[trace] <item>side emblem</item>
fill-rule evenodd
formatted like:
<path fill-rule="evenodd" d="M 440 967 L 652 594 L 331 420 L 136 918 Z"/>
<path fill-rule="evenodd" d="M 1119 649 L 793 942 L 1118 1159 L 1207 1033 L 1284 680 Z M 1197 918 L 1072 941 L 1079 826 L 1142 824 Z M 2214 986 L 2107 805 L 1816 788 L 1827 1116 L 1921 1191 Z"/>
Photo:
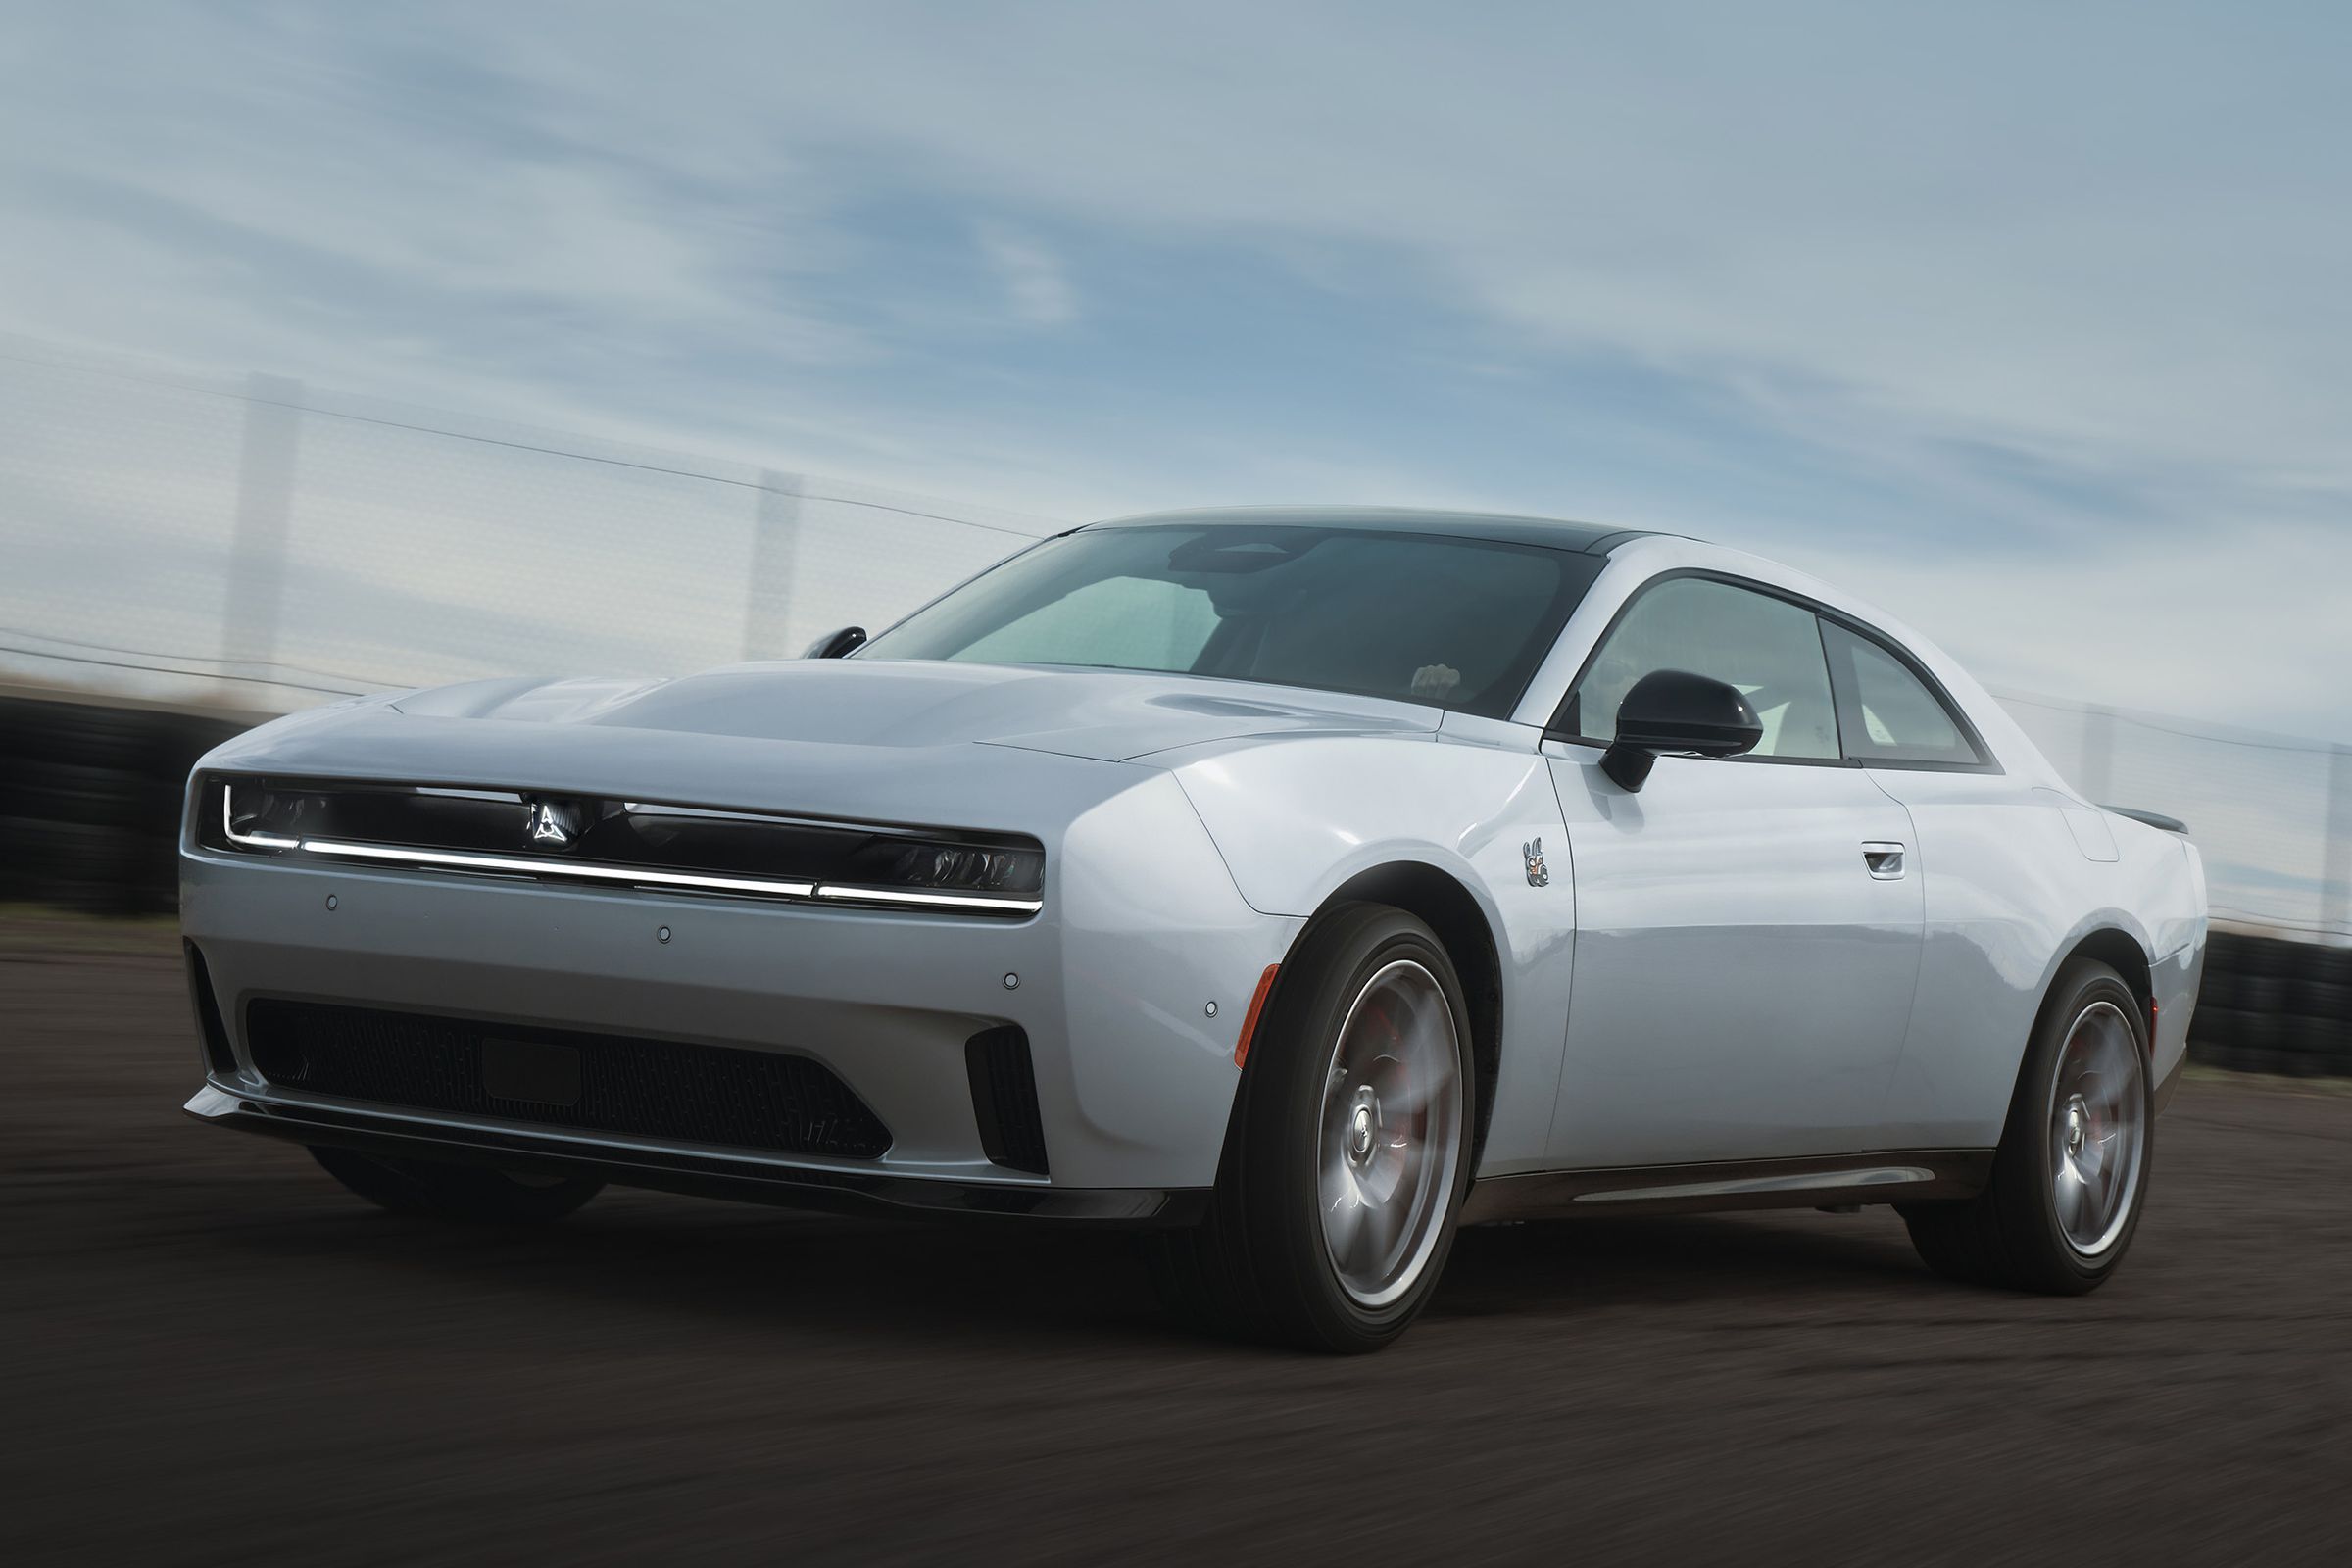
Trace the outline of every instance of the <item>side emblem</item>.
<path fill-rule="evenodd" d="M 1523 853 L 1527 881 L 1532 887 L 1547 887 L 1550 879 L 1544 857 L 1541 839 L 1537 838 L 1523 844 Z"/>
<path fill-rule="evenodd" d="M 534 844 L 559 849 L 569 848 L 577 833 L 576 822 L 571 812 L 558 803 L 544 800 L 533 800 L 529 805 L 526 829 L 529 840 Z"/>

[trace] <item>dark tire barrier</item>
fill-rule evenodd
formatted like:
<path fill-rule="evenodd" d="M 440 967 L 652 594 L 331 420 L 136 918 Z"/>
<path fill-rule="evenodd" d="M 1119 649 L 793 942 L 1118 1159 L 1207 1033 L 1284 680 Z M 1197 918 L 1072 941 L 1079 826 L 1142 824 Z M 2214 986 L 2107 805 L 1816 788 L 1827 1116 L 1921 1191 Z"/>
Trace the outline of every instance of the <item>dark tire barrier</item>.
<path fill-rule="evenodd" d="M 40 903 L 104 915 L 168 914 L 176 908 L 176 839 L 183 784 L 195 760 L 207 751 L 258 721 L 259 715 L 215 714 L 10 697 L 0 699 L 0 901 Z"/>
<path fill-rule="evenodd" d="M 2352 949 L 2217 931 L 2210 938 L 2205 972 L 2189 1038 L 2191 1060 L 2232 1070 L 2304 1077 L 2352 1076 Z"/>

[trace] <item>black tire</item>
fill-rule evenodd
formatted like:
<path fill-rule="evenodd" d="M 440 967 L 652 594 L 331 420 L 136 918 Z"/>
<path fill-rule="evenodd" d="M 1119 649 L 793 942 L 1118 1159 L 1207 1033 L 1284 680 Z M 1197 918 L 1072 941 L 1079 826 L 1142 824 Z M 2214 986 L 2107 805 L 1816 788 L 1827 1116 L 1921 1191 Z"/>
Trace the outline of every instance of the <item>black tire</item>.
<path fill-rule="evenodd" d="M 2237 950 L 2235 967 L 2247 977 L 2281 978 L 2289 973 L 2293 962 L 2294 945 L 2280 938 L 2242 938 Z"/>
<path fill-rule="evenodd" d="M 2285 1039 L 2285 1023 L 2282 1015 L 2274 1011 L 2240 1012 L 2235 1021 L 2236 1037 L 2241 1045 L 2264 1051 L 2276 1050 Z"/>
<path fill-rule="evenodd" d="M 2241 1004 L 2241 987 L 2239 978 L 2234 972 L 2215 969 L 2209 961 L 2203 976 L 2195 1004 L 2200 1016 L 2209 1008 L 2234 1010 Z"/>
<path fill-rule="evenodd" d="M 2335 1069 L 2348 1029 L 2346 1025 L 2327 1017 L 2293 1017 L 2286 1022 L 2285 1069 L 2294 1076 L 2315 1078 L 2330 1075 Z"/>
<path fill-rule="evenodd" d="M 492 1168 L 383 1157 L 334 1148 L 313 1147 L 310 1152 L 320 1166 L 350 1191 L 391 1212 L 467 1223 L 535 1224 L 561 1220 L 593 1199 L 605 1184 L 590 1178 L 521 1176 Z"/>
<path fill-rule="evenodd" d="M 2305 1017 L 2331 1020 L 2352 1019 L 2352 987 L 2330 978 L 2315 978 L 2296 982 L 2289 992 L 2294 1012 Z"/>
<path fill-rule="evenodd" d="M 2037 1022 L 2020 1072 L 1990 1180 L 1981 1195 L 1964 1201 L 1903 1205 L 1900 1209 L 1921 1257 L 1936 1272 L 1957 1280 L 2047 1294 L 2078 1295 L 2094 1289 L 2111 1276 L 2129 1250 L 2149 1192 L 2155 1150 L 2155 1121 L 2144 1011 L 2136 998 L 2113 968 L 2079 958 L 2062 968 Z M 2112 1004 L 2122 1014 L 2138 1056 L 2139 1164 L 2120 1232 L 2092 1254 L 2070 1243 L 2059 1221 L 2049 1148 L 2059 1057 L 2078 1020 L 2100 1003 Z"/>
<path fill-rule="evenodd" d="M 1286 961 L 1251 1043 L 1232 1116 L 1208 1221 L 1199 1227 L 1146 1238 L 1148 1261 L 1162 1298 L 1177 1314 L 1204 1327 L 1325 1352 L 1365 1354 L 1401 1336 L 1432 1297 L 1449 1252 L 1470 1174 L 1477 1090 L 1468 1011 L 1453 963 L 1428 925 L 1404 911 L 1383 905 L 1348 904 L 1330 909 L 1313 923 Z M 1395 1299 L 1366 1307 L 1346 1289 L 1325 1242 L 1318 1202 L 1326 1080 L 1342 1030 L 1366 986 L 1401 959 L 1417 964 L 1435 979 L 1450 1012 L 1456 1075 L 1450 1176 L 1438 1200 L 1434 1247 Z"/>
<path fill-rule="evenodd" d="M 2237 990 L 2237 1004 L 2241 1010 L 2258 1014 L 2280 1014 L 2287 1009 L 2289 981 L 2281 976 L 2263 974 L 2248 974 L 2240 978 Z"/>

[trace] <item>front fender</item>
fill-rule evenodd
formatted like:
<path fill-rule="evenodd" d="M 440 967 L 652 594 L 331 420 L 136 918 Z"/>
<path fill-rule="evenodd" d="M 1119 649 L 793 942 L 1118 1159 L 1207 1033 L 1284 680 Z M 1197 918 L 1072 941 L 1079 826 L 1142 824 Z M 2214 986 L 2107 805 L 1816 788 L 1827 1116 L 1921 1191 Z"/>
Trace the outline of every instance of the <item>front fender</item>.
<path fill-rule="evenodd" d="M 1543 1163 L 1563 1055 L 1575 914 L 1574 877 L 1561 811 L 1548 768 L 1535 751 L 1446 739 L 1332 736 L 1231 745 L 1166 760 L 1250 905 L 1262 912 L 1302 919 L 1322 907 L 1342 886 L 1366 872 L 1401 863 L 1430 866 L 1457 882 L 1485 914 L 1495 949 L 1502 987 L 1499 1069 L 1481 1173 L 1536 1168 Z M 1545 869 L 1542 886 L 1530 878 L 1529 846 L 1540 843 Z"/>

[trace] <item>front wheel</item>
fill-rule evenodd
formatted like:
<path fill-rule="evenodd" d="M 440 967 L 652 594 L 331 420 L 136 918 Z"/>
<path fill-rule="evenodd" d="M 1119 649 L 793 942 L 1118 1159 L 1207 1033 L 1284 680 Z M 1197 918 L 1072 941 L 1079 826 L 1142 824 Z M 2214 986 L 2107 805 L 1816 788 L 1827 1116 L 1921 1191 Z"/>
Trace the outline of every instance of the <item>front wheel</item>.
<path fill-rule="evenodd" d="M 351 1192 L 392 1212 L 465 1222 L 504 1224 L 547 1223 L 567 1216 L 599 1193 L 604 1183 L 590 1178 L 525 1175 L 483 1167 L 375 1156 L 342 1149 L 312 1147 L 310 1152 L 320 1166 Z"/>
<path fill-rule="evenodd" d="M 1307 1348 L 1349 1354 L 1378 1349 L 1401 1334 L 1426 1304 L 1444 1268 L 1469 1177 L 1469 1132 L 1474 1103 L 1473 1058 L 1461 987 L 1446 952 L 1423 921 L 1391 906 L 1358 903 L 1338 907 L 1317 921 L 1287 962 L 1250 1051 L 1208 1222 L 1193 1231 L 1152 1239 L 1152 1262 L 1164 1297 L 1187 1315 Z"/>
<path fill-rule="evenodd" d="M 2051 1294 L 2082 1294 L 2097 1287 L 2116 1269 L 2132 1240 L 2148 1189 L 2154 1128 L 2146 1032 L 2139 1003 L 2115 970 L 2091 960 L 2076 960 L 2063 968 L 2026 1056 L 1989 1183 L 1982 1194 L 1967 1202 L 1912 1205 L 1902 1210 L 1918 1250 L 1934 1269 L 1950 1277 Z"/>

